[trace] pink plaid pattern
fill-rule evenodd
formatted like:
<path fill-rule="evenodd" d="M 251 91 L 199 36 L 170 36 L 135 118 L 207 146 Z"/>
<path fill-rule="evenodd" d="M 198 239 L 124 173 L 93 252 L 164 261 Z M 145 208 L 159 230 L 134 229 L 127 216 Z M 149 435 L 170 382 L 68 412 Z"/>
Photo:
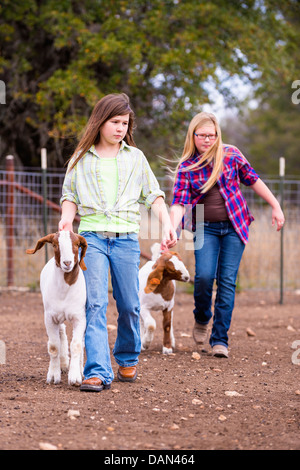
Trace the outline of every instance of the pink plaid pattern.
<path fill-rule="evenodd" d="M 223 145 L 224 152 L 223 171 L 217 183 L 219 188 L 220 193 L 224 199 L 229 218 L 235 230 L 245 245 L 248 241 L 249 233 L 249 226 L 254 219 L 248 208 L 247 203 L 240 189 L 240 182 L 247 186 L 253 185 L 259 177 L 248 161 L 238 148 L 230 145 Z M 196 231 L 196 205 L 204 201 L 205 195 L 200 192 L 203 185 L 208 179 L 212 171 L 212 166 L 209 165 L 196 171 L 184 170 L 189 166 L 199 160 L 200 156 L 197 152 L 195 155 L 181 164 L 175 181 L 172 205 L 177 204 L 186 206 L 186 212 L 182 224 L 182 228 L 192 231 Z"/>

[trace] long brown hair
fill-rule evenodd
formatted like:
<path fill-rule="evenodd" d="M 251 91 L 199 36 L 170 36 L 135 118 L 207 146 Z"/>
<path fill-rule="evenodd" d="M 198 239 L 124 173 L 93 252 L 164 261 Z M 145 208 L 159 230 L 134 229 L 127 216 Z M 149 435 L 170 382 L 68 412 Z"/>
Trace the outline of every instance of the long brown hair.
<path fill-rule="evenodd" d="M 201 156 L 197 162 L 183 169 L 186 171 L 195 170 L 206 166 L 211 163 L 213 163 L 213 170 L 210 177 L 202 187 L 202 192 L 205 193 L 215 184 L 221 173 L 223 166 L 223 146 L 220 127 L 216 118 L 212 113 L 200 112 L 191 121 L 187 132 L 183 152 L 176 169 L 176 175 L 180 164 L 190 158 L 196 153 L 196 149 L 194 141 L 194 132 L 198 128 L 208 124 L 214 124 L 217 136 L 217 137 L 213 145 L 205 152 Z"/>
<path fill-rule="evenodd" d="M 97 145 L 100 140 L 100 127 L 107 121 L 115 116 L 121 116 L 129 114 L 128 130 L 124 139 L 127 144 L 131 146 L 136 146 L 133 138 L 134 122 L 134 113 L 131 108 L 128 96 L 124 93 L 119 94 L 109 94 L 100 99 L 95 106 L 89 119 L 83 134 L 74 152 L 69 161 L 73 160 L 68 169 L 70 171 L 93 145 Z"/>

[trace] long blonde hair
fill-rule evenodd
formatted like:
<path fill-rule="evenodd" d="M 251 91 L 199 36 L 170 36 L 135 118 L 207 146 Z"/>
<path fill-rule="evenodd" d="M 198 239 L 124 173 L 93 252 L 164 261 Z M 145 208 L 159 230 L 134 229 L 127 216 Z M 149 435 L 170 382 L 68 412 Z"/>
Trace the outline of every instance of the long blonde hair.
<path fill-rule="evenodd" d="M 205 125 L 212 124 L 215 126 L 217 137 L 214 143 L 207 151 L 203 153 L 198 161 L 184 168 L 183 171 L 189 171 L 193 170 L 195 171 L 208 165 L 213 162 L 213 170 L 211 175 L 202 187 L 202 194 L 210 190 L 219 178 L 223 168 L 223 146 L 220 126 L 216 118 L 212 113 L 202 112 L 194 116 L 189 125 L 185 141 L 183 152 L 176 169 L 175 175 L 177 175 L 180 164 L 190 158 L 196 153 L 196 149 L 194 141 L 194 133 L 196 129 Z"/>

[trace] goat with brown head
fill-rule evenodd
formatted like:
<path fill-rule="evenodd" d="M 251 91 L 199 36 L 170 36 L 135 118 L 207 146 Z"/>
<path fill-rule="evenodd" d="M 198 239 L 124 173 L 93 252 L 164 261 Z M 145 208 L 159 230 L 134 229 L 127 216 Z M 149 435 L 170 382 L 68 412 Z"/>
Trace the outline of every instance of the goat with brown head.
<path fill-rule="evenodd" d="M 162 284 L 166 284 L 169 280 L 176 280 L 186 282 L 189 280 L 189 274 L 185 267 L 183 262 L 179 254 L 173 251 L 169 251 L 161 254 L 153 266 L 153 271 L 149 274 L 146 285 L 145 289 L 145 293 L 148 293 L 156 291 L 157 292 L 162 289 Z"/>
<path fill-rule="evenodd" d="M 78 262 L 79 248 L 82 249 L 79 265 L 83 271 L 87 269 L 84 262 L 84 258 L 87 248 L 87 242 L 81 235 L 66 231 L 61 231 L 59 232 L 49 234 L 39 239 L 36 244 L 35 248 L 26 250 L 26 254 L 33 254 L 40 249 L 47 243 L 51 243 L 54 249 L 54 254 L 56 265 L 62 269 L 66 273 L 72 271 Z"/>
<path fill-rule="evenodd" d="M 176 281 L 188 282 L 190 279 L 189 273 L 178 253 L 172 251 L 168 251 L 161 253 L 159 244 L 155 244 L 151 247 L 152 255 L 152 260 L 147 262 L 140 270 L 139 275 L 139 295 L 141 306 L 140 314 L 141 322 L 141 328 L 142 350 L 147 349 L 153 340 L 156 327 L 156 322 L 151 313 L 152 310 L 158 310 L 162 311 L 163 319 L 163 354 L 170 354 L 175 346 L 175 340 L 173 332 L 173 310 L 175 299 Z"/>
<path fill-rule="evenodd" d="M 50 359 L 47 377 L 47 383 L 59 383 L 61 379 L 61 370 L 68 370 L 68 383 L 73 386 L 82 384 L 83 366 L 84 336 L 86 325 L 85 307 L 86 303 L 86 286 L 83 271 L 87 269 L 83 260 L 88 246 L 85 238 L 70 231 L 60 231 L 56 233 L 48 234 L 37 241 L 35 248 L 26 250 L 27 254 L 33 254 L 40 249 L 47 243 L 51 243 L 54 249 L 54 256 L 44 266 L 40 275 L 40 286 L 44 307 L 44 319 L 48 340 L 48 351 Z M 67 338 L 65 321 L 71 322 L 73 327 L 73 335 L 70 347 L 71 358 L 69 357 L 68 336 Z M 79 259 L 79 248 L 82 249 L 80 262 Z"/>

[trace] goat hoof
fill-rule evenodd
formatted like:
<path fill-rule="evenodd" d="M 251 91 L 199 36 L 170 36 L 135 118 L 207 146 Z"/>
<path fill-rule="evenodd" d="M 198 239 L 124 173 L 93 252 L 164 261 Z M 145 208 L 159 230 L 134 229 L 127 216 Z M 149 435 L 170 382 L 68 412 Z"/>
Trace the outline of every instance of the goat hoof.
<path fill-rule="evenodd" d="M 68 381 L 68 384 L 71 386 L 76 387 L 80 387 L 82 383 L 82 379 L 78 380 L 74 381 L 76 382 L 72 381 Z"/>
<path fill-rule="evenodd" d="M 68 384 L 73 387 L 80 387 L 82 383 L 82 380 L 74 382 L 72 382 L 68 381 Z"/>
<path fill-rule="evenodd" d="M 61 376 L 48 375 L 47 377 L 47 381 L 45 381 L 49 384 L 51 384 L 53 382 L 55 384 L 59 384 L 61 381 Z"/>
<path fill-rule="evenodd" d="M 162 353 L 166 355 L 172 354 L 173 353 L 173 349 L 172 348 L 168 348 L 164 346 L 163 345 Z"/>
<path fill-rule="evenodd" d="M 71 386 L 80 386 L 82 383 L 82 375 L 80 374 L 78 375 L 74 374 L 69 374 L 68 379 L 68 384 Z"/>

